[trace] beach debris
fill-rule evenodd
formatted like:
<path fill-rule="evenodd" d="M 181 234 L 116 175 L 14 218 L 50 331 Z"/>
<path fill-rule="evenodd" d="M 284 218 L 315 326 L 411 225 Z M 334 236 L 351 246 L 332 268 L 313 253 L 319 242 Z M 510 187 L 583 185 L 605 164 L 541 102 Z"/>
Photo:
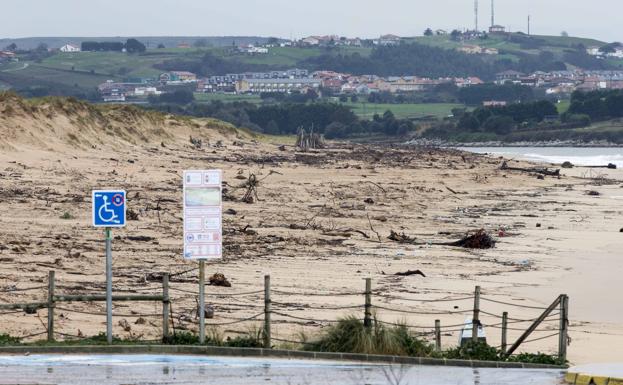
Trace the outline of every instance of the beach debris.
<path fill-rule="evenodd" d="M 588 190 L 587 192 L 586 190 L 586 195 L 593 196 L 598 196 L 602 195 L 597 191 L 593 190 Z"/>
<path fill-rule="evenodd" d="M 620 231 L 620 233 L 623 233 L 623 228 L 621 228 Z"/>
<path fill-rule="evenodd" d="M 501 170 L 517 171 L 530 173 L 534 173 L 539 174 L 545 176 L 549 176 L 560 177 L 560 169 L 552 170 L 545 168 L 530 168 L 514 167 L 508 166 L 507 161 L 503 161 L 502 165 L 500 167 Z"/>
<path fill-rule="evenodd" d="M 190 143 L 197 149 L 201 149 L 202 147 L 202 141 L 201 139 L 193 138 L 191 135 L 190 138 Z"/>
<path fill-rule="evenodd" d="M 281 151 L 286 151 L 286 147 L 285 145 L 281 145 L 277 148 Z"/>
<path fill-rule="evenodd" d="M 494 248 L 496 241 L 483 229 L 479 229 L 475 234 L 469 235 L 458 241 L 447 244 L 450 246 L 454 246 L 472 249 L 485 249 Z"/>
<path fill-rule="evenodd" d="M 119 321 L 118 324 L 125 332 L 130 332 L 131 330 L 131 326 L 127 320 L 125 319 L 123 319 Z"/>
<path fill-rule="evenodd" d="M 467 248 L 472 249 L 486 249 L 493 248 L 496 242 L 483 228 L 470 235 L 468 235 L 458 241 L 448 242 L 418 242 L 415 237 L 411 237 L 404 233 L 398 233 L 390 229 L 390 235 L 388 239 L 401 243 L 405 243 L 417 245 L 442 246 L 450 246 Z"/>
<path fill-rule="evenodd" d="M 416 243 L 417 241 L 415 237 L 411 237 L 407 235 L 403 232 L 402 233 L 398 233 L 393 230 L 390 230 L 390 234 L 388 238 L 389 239 L 396 242 L 401 243 Z"/>
<path fill-rule="evenodd" d="M 130 241 L 144 242 L 148 242 L 156 240 L 155 239 L 154 237 L 146 236 L 126 236 L 126 239 Z"/>
<path fill-rule="evenodd" d="M 311 149 L 320 149 L 324 147 L 324 139 L 323 135 L 317 134 L 313 132 L 313 127 L 308 134 L 304 128 L 300 127 L 297 136 L 296 147 L 303 151 L 307 151 Z"/>
<path fill-rule="evenodd" d="M 230 208 L 226 210 L 225 209 L 224 214 L 229 215 L 237 215 L 237 211 L 231 208 Z"/>
<path fill-rule="evenodd" d="M 142 325 L 146 324 L 146 320 L 142 317 L 139 317 L 135 322 L 136 325 Z"/>
<path fill-rule="evenodd" d="M 242 185 L 247 188 L 246 192 L 242 199 L 243 202 L 250 204 L 254 203 L 256 200 L 259 201 L 259 198 L 257 194 L 257 187 L 259 183 L 255 174 L 250 174 L 247 181 Z"/>
<path fill-rule="evenodd" d="M 543 225 L 540 223 L 536 223 L 536 227 L 539 228 Z"/>
<path fill-rule="evenodd" d="M 419 270 L 408 270 L 404 272 L 399 272 L 394 275 L 398 276 L 406 276 L 419 275 L 423 277 L 427 277 L 426 276 L 422 271 L 418 269 Z"/>
<path fill-rule="evenodd" d="M 364 203 L 369 204 L 373 204 L 376 202 L 371 198 L 366 198 L 364 201 Z"/>
<path fill-rule="evenodd" d="M 607 166 L 608 169 L 617 169 L 617 165 L 613 164 L 614 163 L 609 163 Z"/>
<path fill-rule="evenodd" d="M 231 284 L 224 275 L 224 274 L 220 273 L 216 273 L 210 277 L 209 278 L 209 284 L 213 286 L 231 287 Z"/>
<path fill-rule="evenodd" d="M 126 213 L 127 219 L 131 221 L 138 221 L 139 219 L 139 213 L 130 208 L 126 210 Z"/>
<path fill-rule="evenodd" d="M 213 306 L 214 305 L 208 304 L 204 309 L 204 314 L 205 318 L 209 319 L 213 319 L 214 318 L 215 310 Z"/>
<path fill-rule="evenodd" d="M 567 161 L 566 161 L 562 163 L 561 167 L 566 169 L 570 169 L 574 167 L 574 166 L 571 162 Z"/>

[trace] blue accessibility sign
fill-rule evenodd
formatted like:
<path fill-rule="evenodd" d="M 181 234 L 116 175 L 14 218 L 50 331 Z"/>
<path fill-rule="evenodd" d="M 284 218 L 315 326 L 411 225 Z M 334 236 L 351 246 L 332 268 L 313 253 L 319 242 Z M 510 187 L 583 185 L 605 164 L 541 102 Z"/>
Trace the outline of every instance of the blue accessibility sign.
<path fill-rule="evenodd" d="M 92 192 L 93 220 L 93 227 L 124 227 L 126 223 L 126 192 L 122 190 L 114 191 L 96 190 Z"/>

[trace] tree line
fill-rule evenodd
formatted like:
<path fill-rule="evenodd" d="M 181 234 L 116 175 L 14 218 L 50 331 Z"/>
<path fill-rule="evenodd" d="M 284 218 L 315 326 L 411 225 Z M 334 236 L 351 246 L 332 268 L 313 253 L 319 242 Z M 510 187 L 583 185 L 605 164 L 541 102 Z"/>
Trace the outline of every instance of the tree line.
<path fill-rule="evenodd" d="M 102 42 L 92 41 L 85 41 L 81 43 L 81 50 L 91 52 L 120 52 L 125 51 L 129 53 L 141 53 L 146 51 L 146 46 L 142 43 L 136 39 L 132 38 L 127 40 L 125 43 L 119 42 L 106 41 Z"/>
<path fill-rule="evenodd" d="M 405 119 L 398 119 L 389 110 L 382 115 L 375 115 L 372 120 L 361 119 L 348 107 L 341 104 L 324 102 L 304 103 L 285 103 L 259 106 L 248 102 L 242 102 L 224 103 L 220 101 L 214 101 L 210 103 L 173 104 L 164 102 L 151 105 L 149 108 L 165 112 L 200 117 L 210 117 L 222 120 L 240 127 L 244 127 L 259 132 L 275 135 L 289 135 L 296 134 L 301 127 L 325 135 L 328 139 L 375 135 L 402 136 L 414 131 L 416 127 L 414 123 Z"/>
<path fill-rule="evenodd" d="M 572 94 L 570 106 L 568 112 L 570 114 L 580 114 L 589 116 L 593 121 L 601 121 L 610 119 L 623 117 L 623 90 L 596 90 L 598 91 L 586 92 L 577 91 Z"/>

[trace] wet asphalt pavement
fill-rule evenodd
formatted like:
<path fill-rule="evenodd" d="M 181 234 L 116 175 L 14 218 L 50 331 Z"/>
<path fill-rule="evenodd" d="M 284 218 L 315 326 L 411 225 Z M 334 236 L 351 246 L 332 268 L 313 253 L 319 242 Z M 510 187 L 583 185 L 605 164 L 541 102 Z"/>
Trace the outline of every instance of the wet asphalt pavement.
<path fill-rule="evenodd" d="M 563 374 L 558 370 L 486 369 L 458 368 L 427 366 L 398 366 L 319 361 L 243 358 L 154 355 L 33 355 L 29 356 L 0 356 L 0 384 L 82 384 L 86 385 L 151 384 L 183 384 L 256 385 L 260 384 L 295 385 L 385 385 L 390 384 L 413 385 L 561 385 Z"/>

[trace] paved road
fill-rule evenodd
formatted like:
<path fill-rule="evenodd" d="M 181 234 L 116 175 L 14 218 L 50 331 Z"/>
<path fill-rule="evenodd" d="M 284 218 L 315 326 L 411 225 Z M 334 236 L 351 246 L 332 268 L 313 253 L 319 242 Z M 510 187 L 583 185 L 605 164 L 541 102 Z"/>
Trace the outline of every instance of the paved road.
<path fill-rule="evenodd" d="M 0 356 L 0 384 L 71 384 L 94 385 L 129 384 L 169 384 L 270 385 L 350 385 L 383 385 L 390 384 L 413 385 L 554 385 L 559 384 L 562 377 L 560 371 L 456 368 L 426 366 L 410 367 L 317 361 L 241 358 L 151 355 L 35 355 L 31 356 Z"/>
<path fill-rule="evenodd" d="M 1 72 L 14 72 L 18 71 L 23 70 L 29 67 L 29 63 L 24 63 L 21 67 L 13 68 L 0 71 Z"/>

